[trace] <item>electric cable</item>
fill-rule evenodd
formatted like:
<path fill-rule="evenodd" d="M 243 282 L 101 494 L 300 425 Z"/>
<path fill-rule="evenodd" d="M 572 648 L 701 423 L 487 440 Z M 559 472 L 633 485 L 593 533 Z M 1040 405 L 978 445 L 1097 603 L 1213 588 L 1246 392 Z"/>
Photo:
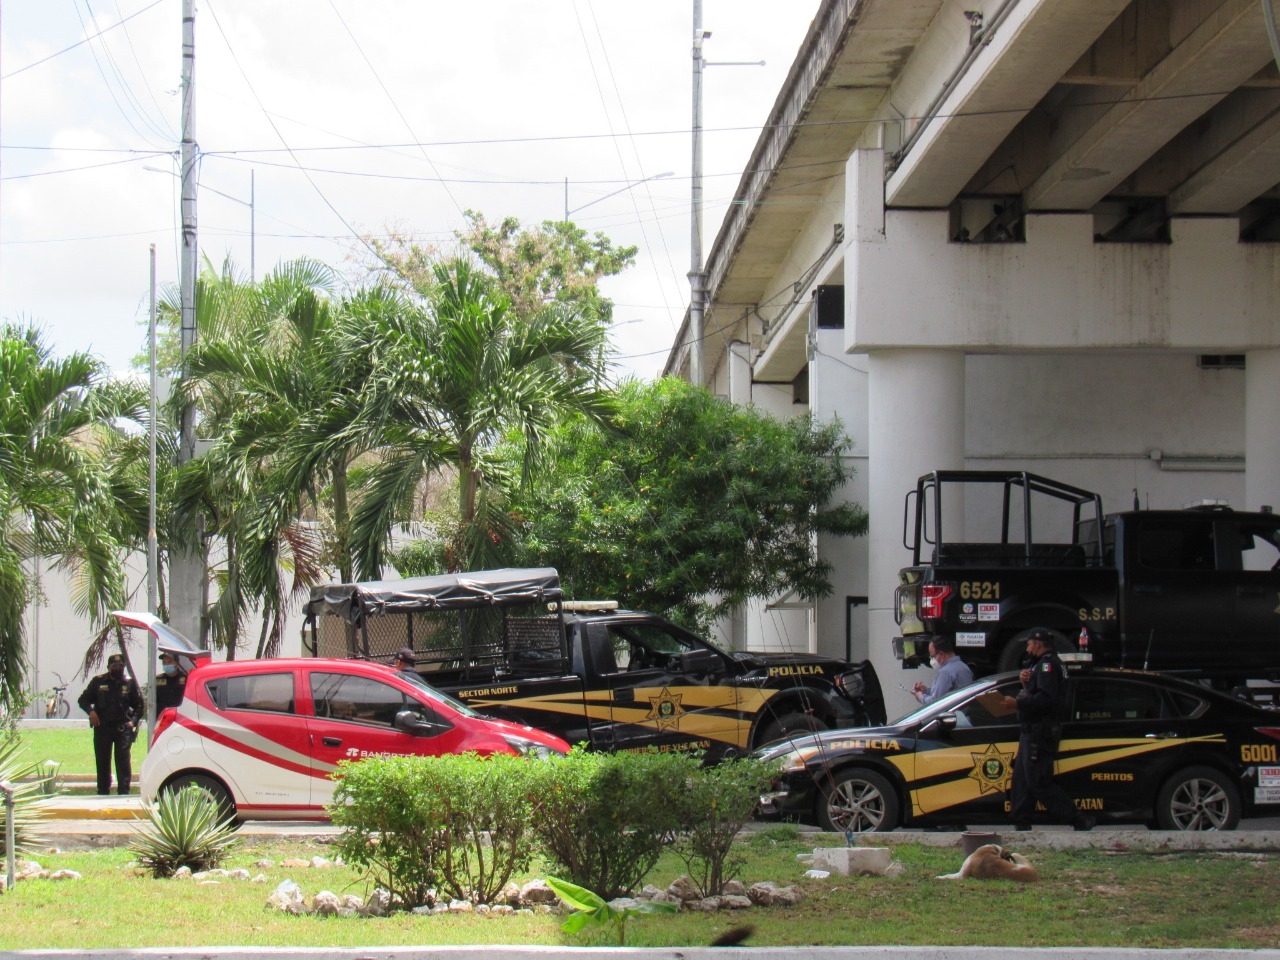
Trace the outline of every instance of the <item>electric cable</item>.
<path fill-rule="evenodd" d="M 0 80 L 7 80 L 24 72 L 58 57 L 76 48 L 97 38 L 161 4 L 167 0 L 155 0 L 152 3 L 118 22 L 55 52 L 6 74 L 0 75 Z"/>

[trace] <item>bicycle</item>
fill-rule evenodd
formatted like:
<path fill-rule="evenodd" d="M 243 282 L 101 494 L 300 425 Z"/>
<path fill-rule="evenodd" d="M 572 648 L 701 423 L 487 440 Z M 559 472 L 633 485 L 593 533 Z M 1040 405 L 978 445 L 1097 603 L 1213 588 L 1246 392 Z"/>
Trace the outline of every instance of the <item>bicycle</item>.
<path fill-rule="evenodd" d="M 55 674 L 61 685 L 55 686 L 52 691 L 46 704 L 45 719 L 67 719 L 70 711 L 70 704 L 64 695 L 68 685 L 56 671 Z"/>

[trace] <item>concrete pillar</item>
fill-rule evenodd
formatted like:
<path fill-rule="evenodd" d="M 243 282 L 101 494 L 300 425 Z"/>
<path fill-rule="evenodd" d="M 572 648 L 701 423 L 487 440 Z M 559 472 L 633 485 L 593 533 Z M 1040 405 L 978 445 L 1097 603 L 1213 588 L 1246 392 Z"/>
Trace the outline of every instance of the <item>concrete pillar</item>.
<path fill-rule="evenodd" d="M 1277 413 L 1280 409 L 1280 349 L 1262 349 L 1248 352 L 1246 358 L 1245 414 L 1245 502 L 1242 509 L 1257 510 L 1264 503 L 1280 511 L 1280 425 L 1277 421 Z"/>
<path fill-rule="evenodd" d="M 890 642 L 896 631 L 892 606 L 898 571 L 910 561 L 902 545 L 903 502 L 908 491 L 913 489 L 919 476 L 936 469 L 961 469 L 965 461 L 965 355 L 957 350 L 871 350 L 869 357 L 869 461 L 869 637 L 872 663 L 880 674 L 891 718 L 907 711 L 915 701 L 896 687 L 902 673 L 899 662 L 894 659 Z M 962 521 L 949 504 L 948 515 Z"/>
<path fill-rule="evenodd" d="M 728 345 L 728 398 L 732 403 L 745 406 L 753 403 L 752 390 L 752 376 L 751 349 L 748 343 L 735 340 Z"/>

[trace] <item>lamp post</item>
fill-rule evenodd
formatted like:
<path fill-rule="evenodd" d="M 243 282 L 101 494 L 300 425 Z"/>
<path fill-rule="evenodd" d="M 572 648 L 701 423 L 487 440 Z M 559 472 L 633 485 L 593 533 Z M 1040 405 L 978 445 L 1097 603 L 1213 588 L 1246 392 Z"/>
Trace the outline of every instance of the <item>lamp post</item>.
<path fill-rule="evenodd" d="M 627 184 L 622 187 L 571 210 L 568 205 L 568 191 L 569 179 L 565 177 L 565 189 L 564 220 L 568 222 L 570 215 L 594 204 L 634 188 L 644 183 L 654 180 L 668 178 L 674 175 L 674 171 L 667 171 L 636 181 Z"/>

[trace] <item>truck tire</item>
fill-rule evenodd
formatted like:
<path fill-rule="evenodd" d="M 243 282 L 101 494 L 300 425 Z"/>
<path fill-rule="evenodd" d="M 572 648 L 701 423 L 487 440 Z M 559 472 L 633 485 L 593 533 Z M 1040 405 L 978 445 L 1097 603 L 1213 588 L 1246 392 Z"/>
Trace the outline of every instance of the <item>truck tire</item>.
<path fill-rule="evenodd" d="M 1211 767 L 1197 766 L 1178 771 L 1161 787 L 1156 800 L 1156 820 L 1161 829 L 1189 831 L 1196 830 L 1234 830 L 1238 824 L 1241 813 L 1241 802 L 1238 791 L 1232 782 L 1221 772 Z"/>
<path fill-rule="evenodd" d="M 796 736 L 802 736 L 808 733 L 826 730 L 828 726 L 822 721 L 809 714 L 798 712 L 784 713 L 772 721 L 763 728 L 757 745 L 761 745 Z"/>
<path fill-rule="evenodd" d="M 219 780 L 209 775 L 198 773 L 185 773 L 175 777 L 165 784 L 162 790 L 167 793 L 176 793 L 188 787 L 196 787 L 206 792 L 218 808 L 220 821 L 237 823 L 236 809 L 229 793 Z"/>
<path fill-rule="evenodd" d="M 817 805 L 817 823 L 823 830 L 836 833 L 882 832 L 892 830 L 898 825 L 899 807 L 897 795 L 891 784 L 880 774 L 868 769 L 856 767 L 842 770 L 836 774 L 827 788 L 820 790 Z"/>
<path fill-rule="evenodd" d="M 1006 672 L 1019 670 L 1025 657 L 1026 635 L 1031 629 L 1026 629 L 1018 632 L 1008 639 L 1001 650 L 998 666 L 998 672 Z M 1076 645 L 1058 628 L 1048 628 L 1053 637 L 1053 645 L 1055 652 L 1059 654 L 1076 652 Z"/>

